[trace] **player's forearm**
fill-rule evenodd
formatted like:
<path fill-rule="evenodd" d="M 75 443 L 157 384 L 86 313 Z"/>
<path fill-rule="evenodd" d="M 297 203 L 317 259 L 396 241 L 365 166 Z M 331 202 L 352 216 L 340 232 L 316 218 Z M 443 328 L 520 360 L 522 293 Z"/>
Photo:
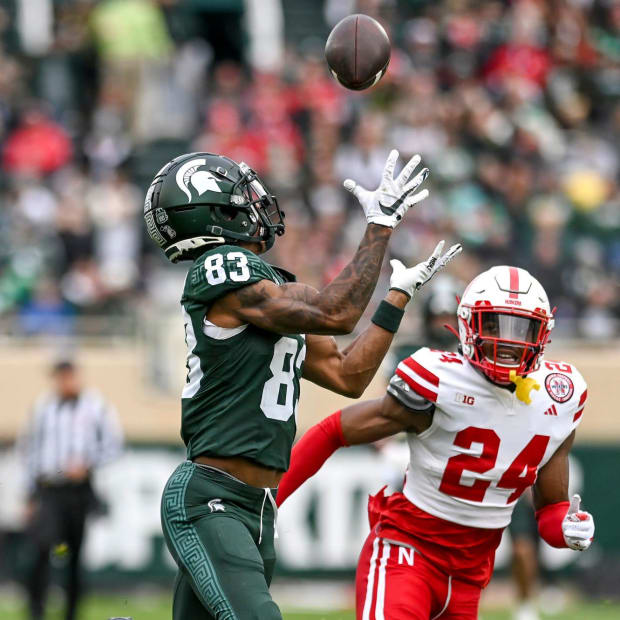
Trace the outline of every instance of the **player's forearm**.
<path fill-rule="evenodd" d="M 557 548 L 565 548 L 567 545 L 563 535 L 562 527 L 562 523 L 569 509 L 569 501 L 567 500 L 555 503 L 546 505 L 535 512 L 538 529 L 540 537 L 551 546 Z"/>
<path fill-rule="evenodd" d="M 226 308 L 237 318 L 261 328 L 279 333 L 298 333 L 324 335 L 335 335 L 351 333 L 368 303 L 377 281 L 391 229 L 377 225 L 369 225 L 354 258 L 332 282 L 321 291 L 300 283 L 290 283 L 279 286 L 264 280 L 235 291 L 229 300 L 231 306 Z"/>
<path fill-rule="evenodd" d="M 574 430 L 559 447 L 549 460 L 538 472 L 536 482 L 533 487 L 533 495 L 535 510 L 540 511 L 546 506 L 568 501 L 569 473 L 569 454 L 573 444 L 575 436 Z"/>
<path fill-rule="evenodd" d="M 357 337 L 343 352 L 339 378 L 348 395 L 359 398 L 371 382 L 390 347 L 395 333 L 371 323 L 364 332 Z M 405 294 L 399 291 L 389 291 L 385 301 L 400 309 L 404 309 L 409 300 Z"/>
<path fill-rule="evenodd" d="M 353 330 L 367 306 L 377 283 L 387 245 L 393 230 L 381 225 L 369 224 L 363 238 L 353 259 L 340 273 L 335 279 L 318 293 L 314 302 L 317 309 L 341 327 L 343 333 L 349 333 Z"/>

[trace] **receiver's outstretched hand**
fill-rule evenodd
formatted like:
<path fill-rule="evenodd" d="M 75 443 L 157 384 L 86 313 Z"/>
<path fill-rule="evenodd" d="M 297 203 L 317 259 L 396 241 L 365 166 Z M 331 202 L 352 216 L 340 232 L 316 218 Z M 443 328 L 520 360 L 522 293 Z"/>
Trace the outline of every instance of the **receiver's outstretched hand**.
<path fill-rule="evenodd" d="M 405 166 L 396 179 L 394 177 L 394 168 L 399 155 L 397 150 L 392 150 L 386 162 L 380 186 L 375 191 L 369 191 L 350 179 L 344 180 L 344 187 L 357 198 L 364 211 L 368 223 L 376 224 L 392 228 L 396 227 L 410 207 L 425 199 L 429 194 L 427 189 L 414 193 L 429 174 L 428 168 L 423 168 L 410 182 L 409 179 L 422 159 L 419 155 L 415 155 Z"/>
<path fill-rule="evenodd" d="M 426 260 L 410 268 L 406 268 L 402 262 L 396 259 L 390 261 L 393 270 L 390 282 L 390 289 L 400 290 L 411 298 L 417 290 L 429 281 L 436 273 L 442 269 L 456 256 L 462 251 L 462 246 L 458 244 L 453 245 L 445 254 L 441 255 L 445 243 L 442 239 L 437 245 L 430 257 Z"/>

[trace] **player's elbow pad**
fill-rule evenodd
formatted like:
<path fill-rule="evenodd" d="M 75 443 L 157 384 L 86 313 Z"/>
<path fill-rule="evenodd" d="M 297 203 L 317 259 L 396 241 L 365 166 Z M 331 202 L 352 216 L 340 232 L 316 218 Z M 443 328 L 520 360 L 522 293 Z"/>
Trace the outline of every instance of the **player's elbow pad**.
<path fill-rule="evenodd" d="M 435 405 L 409 388 L 406 382 L 398 375 L 394 375 L 389 382 L 387 389 L 388 394 L 389 394 L 405 407 L 411 411 L 432 414 L 435 409 Z"/>
<path fill-rule="evenodd" d="M 546 505 L 535 513 L 540 537 L 546 542 L 553 547 L 560 548 L 566 548 L 567 546 L 562 529 L 562 523 L 569 509 L 569 501 L 563 501 L 556 503 Z"/>

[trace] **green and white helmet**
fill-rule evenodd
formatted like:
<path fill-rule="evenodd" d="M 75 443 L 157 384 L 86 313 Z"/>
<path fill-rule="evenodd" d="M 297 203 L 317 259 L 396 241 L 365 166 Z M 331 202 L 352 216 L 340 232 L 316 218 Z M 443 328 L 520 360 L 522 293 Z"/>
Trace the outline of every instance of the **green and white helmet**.
<path fill-rule="evenodd" d="M 242 241 L 264 241 L 268 249 L 272 246 L 276 236 L 284 234 L 284 213 L 280 210 L 276 198 L 271 194 L 255 172 L 242 162 L 238 164 L 229 158 L 211 153 L 192 153 L 180 156 L 167 163 L 156 175 L 147 191 L 144 207 L 144 216 L 148 233 L 155 243 L 163 249 L 168 259 L 173 262 L 195 258 L 196 250 L 204 246 Z"/>

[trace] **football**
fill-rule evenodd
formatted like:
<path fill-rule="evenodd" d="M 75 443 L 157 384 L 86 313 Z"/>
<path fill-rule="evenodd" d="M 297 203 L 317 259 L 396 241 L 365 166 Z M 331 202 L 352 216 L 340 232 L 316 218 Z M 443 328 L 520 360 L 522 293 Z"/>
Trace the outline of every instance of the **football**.
<path fill-rule="evenodd" d="M 332 74 L 342 85 L 351 90 L 364 90 L 376 84 L 384 74 L 389 63 L 391 50 L 389 39 L 385 30 L 375 19 L 363 14 L 354 14 L 342 19 L 332 30 L 326 42 L 325 51 L 326 60 Z"/>

